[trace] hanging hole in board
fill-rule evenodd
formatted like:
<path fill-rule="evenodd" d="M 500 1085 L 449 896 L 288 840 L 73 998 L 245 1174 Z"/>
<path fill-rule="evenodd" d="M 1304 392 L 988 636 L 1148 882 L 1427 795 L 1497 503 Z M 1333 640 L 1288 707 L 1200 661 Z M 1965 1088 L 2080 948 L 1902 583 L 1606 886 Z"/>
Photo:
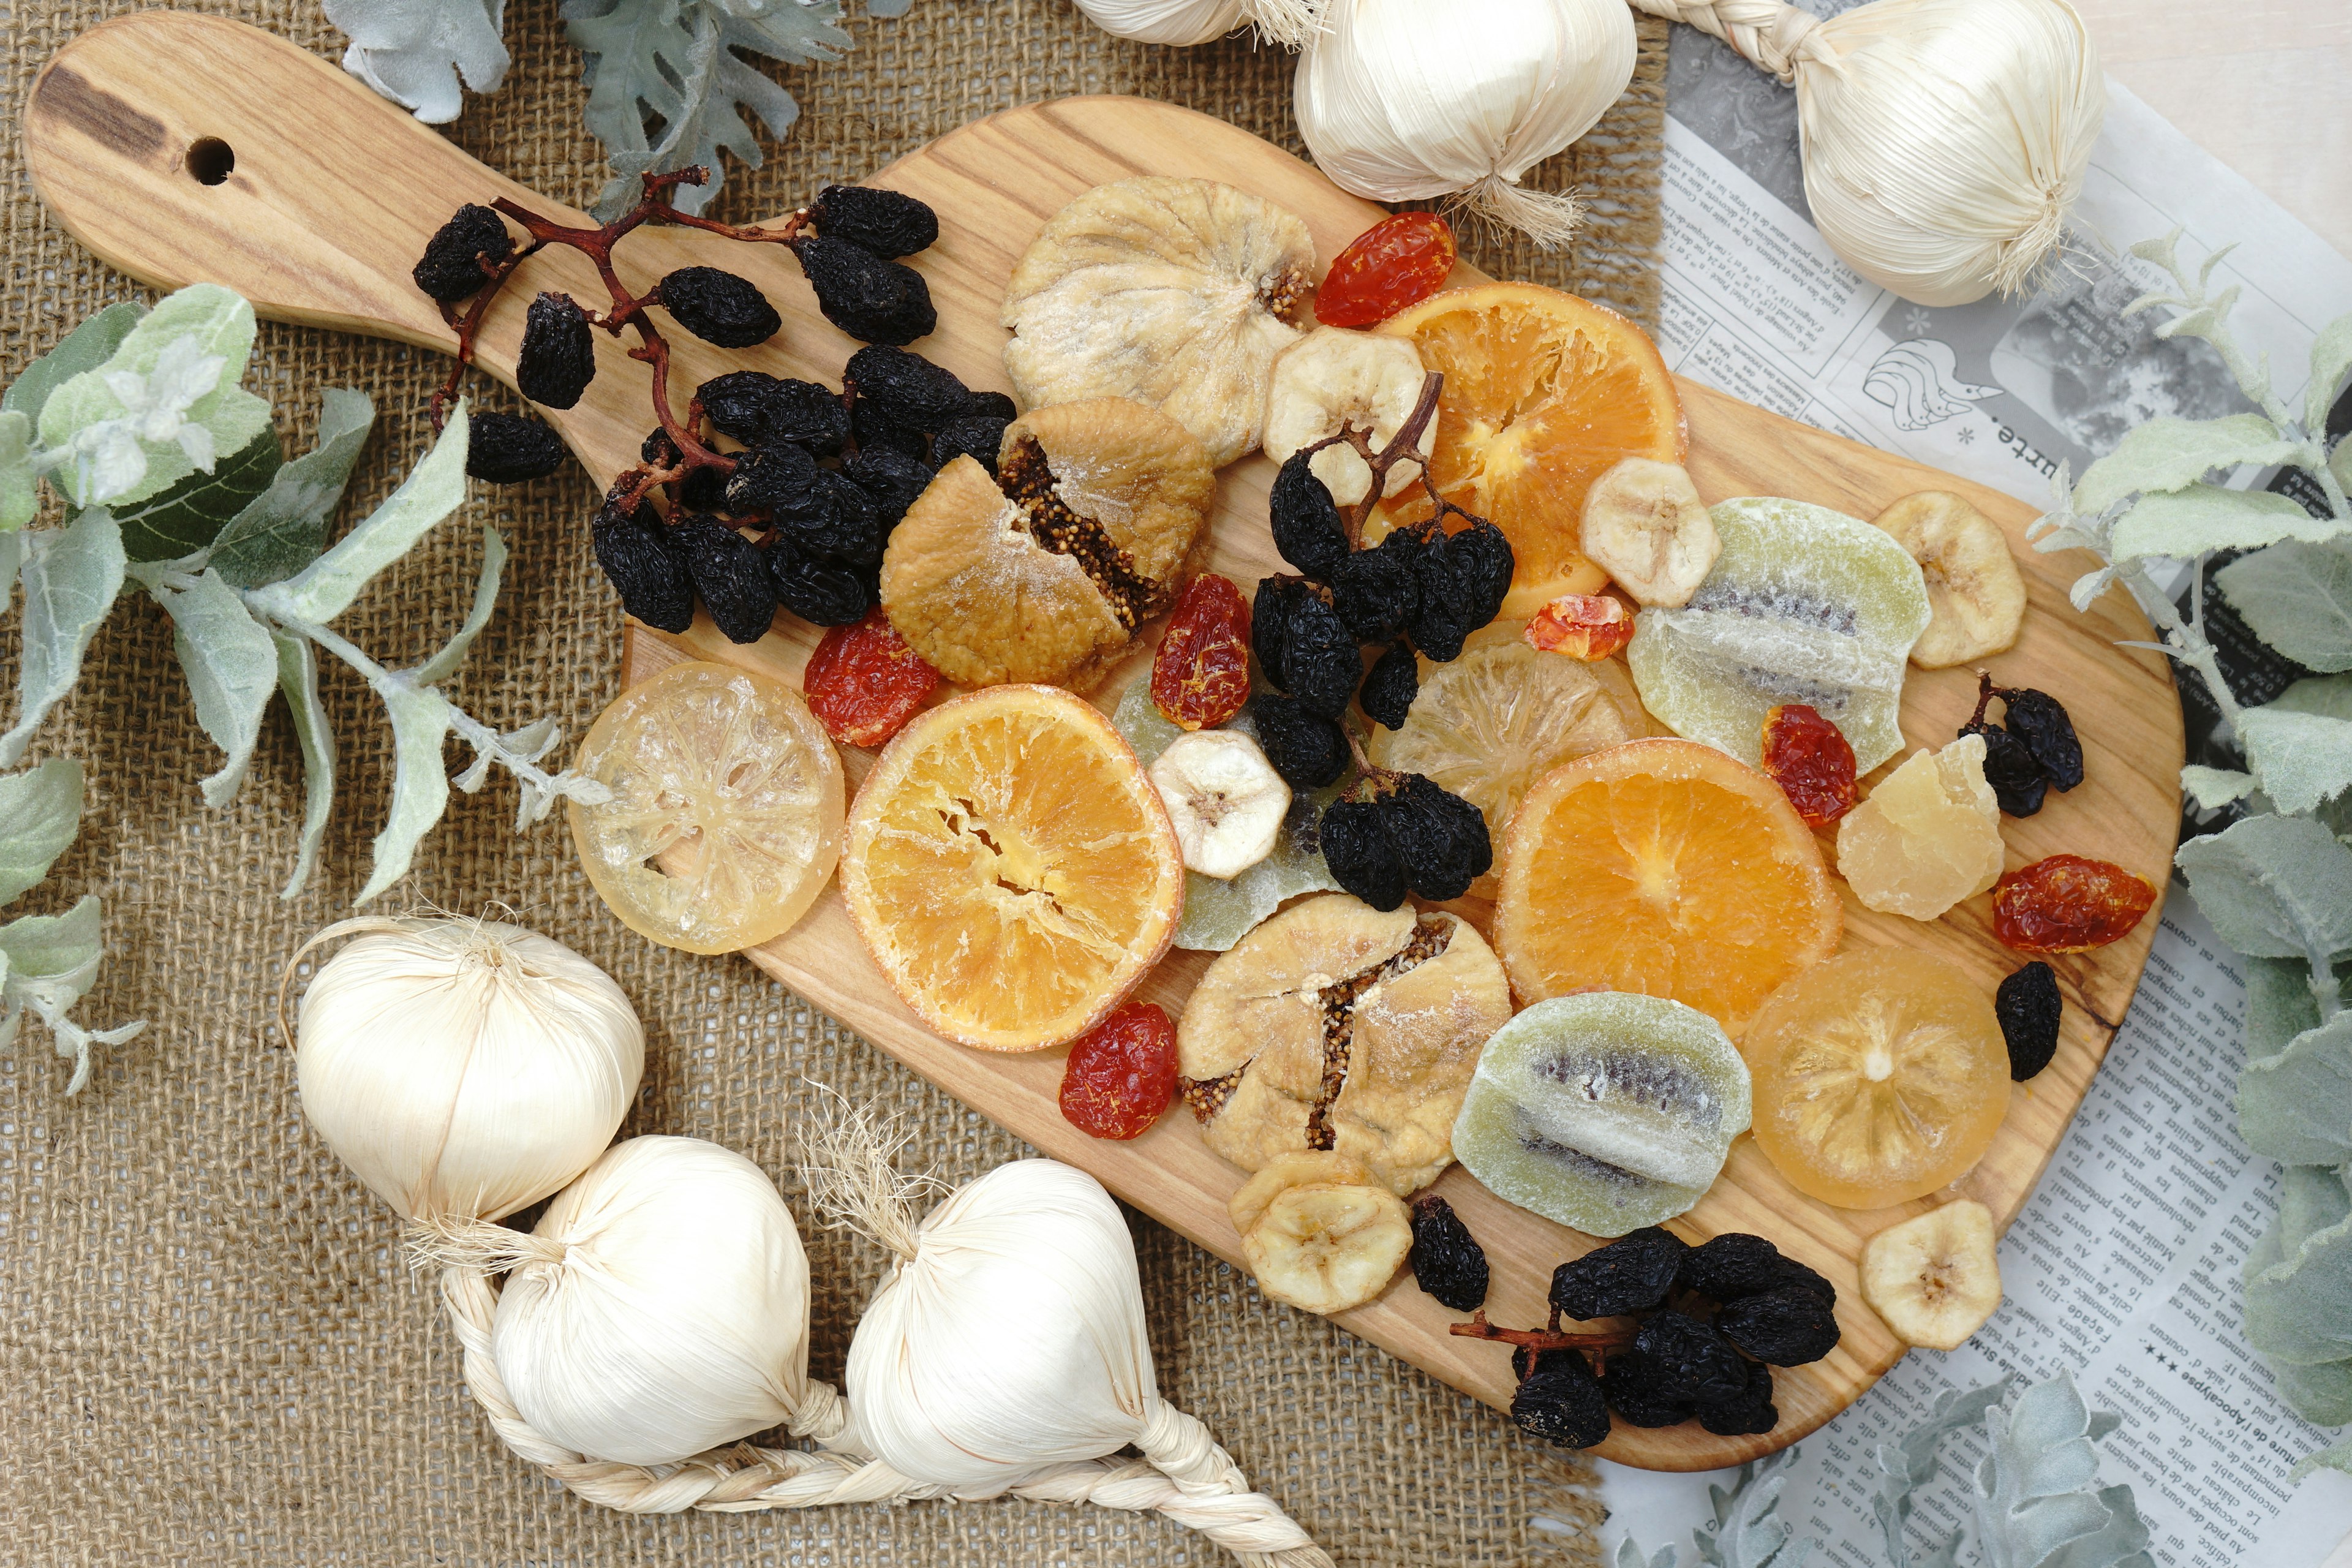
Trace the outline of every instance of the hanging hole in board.
<path fill-rule="evenodd" d="M 222 184 L 235 169 L 236 156 L 233 147 L 219 138 L 206 137 L 194 142 L 189 148 L 184 159 L 186 170 L 201 184 L 210 186 Z"/>

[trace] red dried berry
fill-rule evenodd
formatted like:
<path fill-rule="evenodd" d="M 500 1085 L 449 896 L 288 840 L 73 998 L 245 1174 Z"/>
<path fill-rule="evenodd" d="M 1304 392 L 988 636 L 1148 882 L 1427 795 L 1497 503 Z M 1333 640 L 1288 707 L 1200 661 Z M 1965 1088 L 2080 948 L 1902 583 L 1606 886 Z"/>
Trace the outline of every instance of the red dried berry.
<path fill-rule="evenodd" d="M 2062 853 L 2004 874 L 1994 889 L 1994 931 L 2000 942 L 2015 950 L 2036 954 L 2079 952 L 2111 943 L 2131 931 L 2155 904 L 2158 891 L 2145 880 L 2114 864 Z"/>
<path fill-rule="evenodd" d="M 1449 225 L 1434 214 L 1410 211 L 1387 217 L 1362 233 L 1334 259 L 1315 298 L 1315 315 L 1321 324 L 1349 328 L 1370 327 L 1438 291 L 1455 267 L 1456 245 Z"/>
<path fill-rule="evenodd" d="M 1762 732 L 1761 771 L 1780 785 L 1804 822 L 1817 829 L 1828 827 L 1853 807 L 1857 799 L 1856 758 L 1843 733 L 1811 705 L 1784 703 L 1769 710 Z"/>
<path fill-rule="evenodd" d="M 1615 656 L 1631 641 L 1635 628 L 1633 617 L 1620 600 L 1606 595 L 1563 595 L 1544 605 L 1521 630 L 1524 640 L 1536 648 L 1581 661 L 1596 661 Z"/>
<path fill-rule="evenodd" d="M 1192 580 L 1181 596 L 1156 651 L 1150 694 L 1161 715 L 1188 731 L 1222 724 L 1237 714 L 1249 697 L 1250 612 L 1236 585 L 1226 577 L 1205 574 Z"/>
<path fill-rule="evenodd" d="M 803 687 L 812 710 L 836 742 L 869 747 L 883 744 L 924 704 L 940 680 L 938 673 L 902 639 L 878 606 L 852 626 L 836 626 L 826 632 L 805 666 Z"/>
<path fill-rule="evenodd" d="M 1177 1089 L 1177 1053 L 1175 1030 L 1165 1011 L 1154 1003 L 1123 1005 L 1071 1046 L 1059 1094 L 1061 1111 L 1072 1125 L 1097 1139 L 1129 1140 L 1148 1130 L 1170 1106 Z"/>

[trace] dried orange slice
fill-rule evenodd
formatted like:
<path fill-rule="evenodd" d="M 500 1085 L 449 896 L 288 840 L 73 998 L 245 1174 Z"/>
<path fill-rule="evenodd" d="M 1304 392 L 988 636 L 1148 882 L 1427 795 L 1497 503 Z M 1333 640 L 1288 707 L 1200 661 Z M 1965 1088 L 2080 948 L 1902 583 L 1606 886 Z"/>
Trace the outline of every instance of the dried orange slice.
<path fill-rule="evenodd" d="M 1129 746 L 1098 710 L 1066 691 L 1039 685 L 989 687 L 919 715 L 890 742 L 860 788 L 850 813 L 841 883 L 854 921 L 885 978 L 928 1026 L 945 1037 L 984 1049 L 1024 1052 L 1069 1041 L 1100 1021 L 1167 950 L 1181 910 L 1184 876 L 1178 840 L 1154 785 Z"/>
<path fill-rule="evenodd" d="M 1447 500 L 1494 521 L 1512 542 L 1517 563 L 1502 615 L 1524 620 L 1558 595 L 1596 593 L 1608 578 L 1579 548 L 1584 497 L 1593 480 L 1625 457 L 1679 463 L 1686 449 L 1685 424 L 1672 378 L 1654 343 L 1633 322 L 1607 308 L 1554 289 L 1525 283 L 1492 283 L 1438 294 L 1389 319 L 1377 331 L 1412 340 L 1426 368 L 1445 374 L 1429 474 Z M 1427 514 L 1427 500 L 1416 488 L 1381 509 L 1395 522 Z"/>
<path fill-rule="evenodd" d="M 608 786 L 612 798 L 602 805 L 569 804 L 569 820 L 581 864 L 600 896 L 629 929 L 659 943 L 705 954 L 730 952 L 768 942 L 793 925 L 832 876 L 843 841 L 844 772 L 831 741 L 797 690 L 775 679 L 718 663 L 690 662 L 674 667 L 625 693 L 600 715 L 583 741 L 573 769 Z"/>
<path fill-rule="evenodd" d="M 1736 1037 L 1775 988 L 1833 952 L 1843 931 L 1843 907 L 1811 833 L 1771 781 L 1712 747 L 1675 738 L 1635 740 L 1559 765 L 1534 785 L 1519 807 L 1506 844 L 1494 942 L 1522 1004 L 1591 990 L 1635 992 L 1681 1002 L 1714 1017 Z"/>

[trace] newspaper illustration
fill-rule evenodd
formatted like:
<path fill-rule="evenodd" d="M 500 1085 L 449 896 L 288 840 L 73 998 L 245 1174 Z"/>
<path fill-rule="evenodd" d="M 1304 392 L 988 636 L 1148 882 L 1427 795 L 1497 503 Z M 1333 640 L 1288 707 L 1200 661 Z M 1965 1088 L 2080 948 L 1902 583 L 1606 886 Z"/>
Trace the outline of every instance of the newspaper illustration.
<path fill-rule="evenodd" d="M 2070 228 L 2066 259 L 2035 297 L 1930 309 L 1907 303 L 1846 269 L 1811 226 L 1801 183 L 1794 96 L 1713 39 L 1676 27 L 1668 85 L 1661 350 L 1678 373 L 1809 424 L 1941 468 L 2041 505 L 2062 462 L 2077 473 L 2134 425 L 2160 415 L 2208 418 L 2240 407 L 2229 374 L 2203 342 L 2157 339 L 2158 314 L 2121 312 L 2159 278 L 2126 247 L 2181 226 L 2186 255 L 2236 242 L 2216 276 L 2242 290 L 2235 320 L 2293 401 L 2318 328 L 2352 307 L 2352 264 L 2111 80 L 2109 114 Z M 2277 1206 L 2278 1167 L 2239 1142 L 2233 1115 L 2243 988 L 2235 963 L 2175 882 L 2138 996 L 2070 1131 L 2000 1249 L 2006 1304 L 1961 1352 L 1913 1353 L 1850 1409 L 1802 1443 L 1782 1514 L 1821 1544 L 1811 1563 L 1877 1568 L 1886 1554 L 1869 1505 L 1872 1447 L 1915 1426 L 1944 1388 L 2071 1371 L 2091 1402 L 2126 1416 L 2104 1451 L 2104 1481 L 2131 1483 L 2168 1568 L 2315 1568 L 2352 1531 L 2352 1478 L 2328 1470 L 2290 1485 L 2294 1461 L 2334 1439 L 2288 1410 L 2239 1331 L 2242 1264 Z M 1628 1533 L 1649 1551 L 1675 1542 L 1689 1561 L 1691 1527 L 1711 1516 L 1706 1488 L 1723 1474 L 1664 1477 L 1603 1464 L 1608 1560 Z M 1942 1480 L 1922 1491 L 1910 1542 L 1921 1555 L 1961 1524 L 1978 1439 L 1948 1439 Z M 2261 701 L 2299 674 L 2244 636 L 2241 668 L 2228 668 L 2227 636 L 2207 595 L 2209 623 L 2240 697 Z M 2191 676 L 2181 681 L 2192 759 L 2238 766 L 2213 735 L 2212 707 Z M 2352 426 L 2349 396 L 2330 428 Z M 2192 815 L 2184 832 L 2219 827 Z"/>

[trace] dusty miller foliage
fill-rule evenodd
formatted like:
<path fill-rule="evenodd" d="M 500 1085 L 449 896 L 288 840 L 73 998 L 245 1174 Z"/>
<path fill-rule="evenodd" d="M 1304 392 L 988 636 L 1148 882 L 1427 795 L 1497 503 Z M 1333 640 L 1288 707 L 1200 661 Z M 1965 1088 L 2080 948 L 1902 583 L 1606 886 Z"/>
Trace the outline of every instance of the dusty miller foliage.
<path fill-rule="evenodd" d="M 1887 1568 L 1952 1568 L 1969 1536 L 1981 1568 L 2153 1568 L 2146 1527 L 2127 1486 L 2099 1487 L 2096 1443 L 2116 1428 L 2116 1415 L 2091 1410 L 2063 1373 L 2048 1382 L 2029 1386 L 2008 1404 L 2009 1382 L 1941 1394 L 1922 1424 L 1899 1440 L 1875 1448 L 1872 1507 L 1883 1534 Z M 1709 1487 L 1714 1517 L 1693 1532 L 1694 1568 L 1804 1568 L 1821 1547 L 1778 1514 L 1797 1450 L 1792 1448 L 1740 1468 L 1732 1488 Z M 1916 1490 L 1936 1478 L 1939 1446 L 1948 1434 L 1973 1426 L 1982 1429 L 1987 1446 L 1969 1489 L 1975 1529 L 1951 1535 L 1922 1554 L 1914 1553 L 1905 1534 Z M 1648 1555 L 1629 1537 L 1620 1543 L 1616 1568 L 1679 1568 L 1678 1551 L 1669 1544 Z"/>
<path fill-rule="evenodd" d="M 466 713 L 442 692 L 493 612 L 507 550 L 496 530 L 484 529 L 482 571 L 461 625 L 438 652 L 413 668 L 386 668 L 331 626 L 369 584 L 465 502 L 467 420 L 462 405 L 393 496 L 328 546 L 328 528 L 374 421 L 372 404 L 356 391 L 324 390 L 317 448 L 288 462 L 267 405 L 239 385 L 256 335 L 252 307 L 227 289 L 198 284 L 166 298 L 153 310 L 121 303 L 93 315 L 0 395 L 0 622 L 18 597 L 21 659 L 16 721 L 0 733 L 0 770 L 16 766 L 47 713 L 72 689 L 90 640 L 127 583 L 152 595 L 169 616 L 196 718 L 225 760 L 199 786 L 208 806 L 225 807 L 238 795 L 272 699 L 282 697 L 302 756 L 307 797 L 297 860 L 281 896 L 290 899 L 310 882 L 334 804 L 336 747 L 318 689 L 321 652 L 354 669 L 383 702 L 394 736 L 395 771 L 389 816 L 374 840 L 373 871 L 356 901 L 366 904 L 407 870 L 415 846 L 444 813 L 451 782 L 442 756 L 452 733 L 476 753 L 454 783 L 470 793 L 502 767 L 520 784 L 518 828 L 542 820 L 559 797 L 602 801 L 603 785 L 537 766 L 561 738 L 551 717 L 503 734 Z M 26 1011 L 42 1019 L 76 1065 L 69 1093 L 88 1081 L 90 1046 L 124 1040 L 137 1027 L 91 1034 L 65 1016 L 94 979 L 101 952 L 99 902 L 88 898 L 65 916 L 24 918 L 0 928 L 0 1044 L 12 1038 Z M 82 799 L 79 764 L 57 760 L 0 778 L 0 905 L 36 884 L 74 836 Z M 61 505 L 60 526 L 32 528 L 45 486 Z"/>
<path fill-rule="evenodd" d="M 582 52 L 589 99 L 585 124 L 605 147 L 614 174 L 596 203 L 598 216 L 608 221 L 635 202 L 642 175 L 702 164 L 713 172 L 708 184 L 677 192 L 678 206 L 698 213 L 723 181 L 722 148 L 753 169 L 763 162 L 752 120 L 780 138 L 798 117 L 796 100 L 753 63 L 752 56 L 796 66 L 830 61 L 851 45 L 839 0 L 562 0 L 560 9 L 571 42 Z M 505 0 L 324 0 L 328 17 L 350 37 L 344 66 L 377 90 L 434 123 L 454 120 L 463 108 L 459 83 L 478 93 L 499 87 L 510 59 L 501 37 Z M 869 16 L 901 16 L 913 0 L 867 0 Z"/>
<path fill-rule="evenodd" d="M 2208 293 L 2212 273 L 2230 247 L 2211 251 L 2193 271 L 2177 257 L 2178 232 L 2131 248 L 2171 279 L 2128 308 L 2172 311 L 2157 334 L 2201 338 L 2214 349 L 2255 411 L 2200 421 L 2162 417 L 2135 429 L 2072 484 L 2062 468 L 2053 508 L 2034 526 L 2038 550 L 2088 549 L 2102 563 L 2072 588 L 2078 609 L 2117 582 L 2128 589 L 2163 635 L 2152 647 L 2196 670 L 2242 747 L 2246 771 L 2184 767 L 2182 789 L 2209 809 L 2238 802 L 2245 815 L 2224 831 L 2183 844 L 2175 859 L 2217 934 L 2248 959 L 2247 1063 L 2238 1086 L 2241 1132 L 2251 1150 L 2286 1163 L 2280 1215 L 2245 1264 L 2245 1333 L 2272 1366 L 2283 1396 L 2312 1422 L 2352 1423 L 2352 1028 L 2341 978 L 2352 949 L 2352 440 L 2326 449 L 2326 417 L 2352 367 L 2352 315 L 2329 323 L 2315 340 L 2303 405 L 2294 409 L 2273 388 L 2267 357 L 2251 358 L 2229 327 L 2237 287 Z M 2264 643 L 2317 675 L 2295 681 L 2269 704 L 2243 707 L 2228 686 L 2203 624 L 2206 563 L 2218 552 L 2243 552 L 2213 574 L 2217 587 Z M 2235 490 L 2207 481 L 2241 465 L 2300 469 L 2319 499 L 2314 508 L 2269 490 Z M 2153 584 L 2149 565 L 2165 559 L 2188 564 L 2193 589 L 2187 616 Z M 2352 1470 L 2352 1439 L 2305 1461 Z"/>

